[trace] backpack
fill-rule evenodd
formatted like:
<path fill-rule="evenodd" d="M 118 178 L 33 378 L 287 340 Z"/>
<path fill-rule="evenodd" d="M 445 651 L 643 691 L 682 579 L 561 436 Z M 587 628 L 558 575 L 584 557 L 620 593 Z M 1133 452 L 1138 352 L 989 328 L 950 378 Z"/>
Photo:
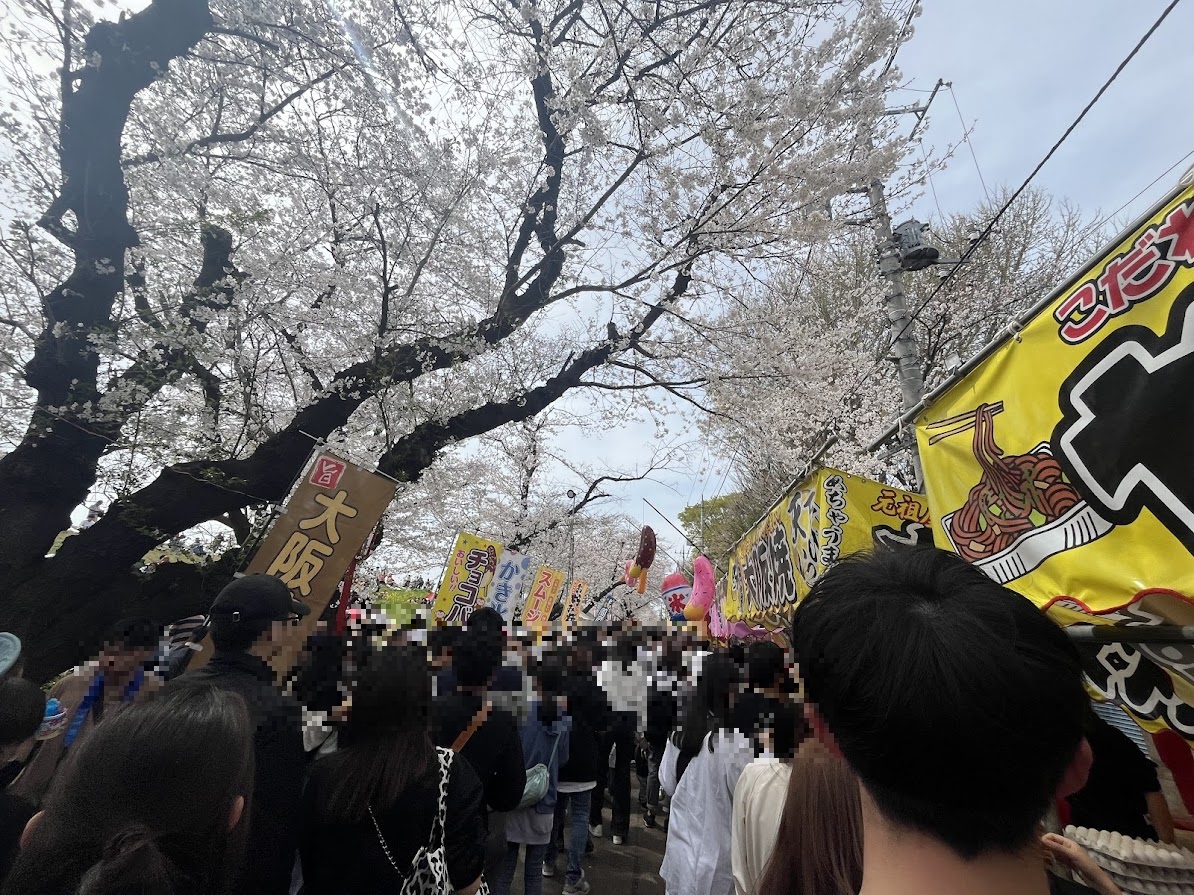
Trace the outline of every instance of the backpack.
<path fill-rule="evenodd" d="M 454 895 L 455 889 L 450 880 L 446 866 L 444 832 L 446 824 L 448 783 L 450 770 L 455 753 L 451 750 L 436 747 L 439 775 L 438 805 L 428 844 L 419 849 L 409 867 L 405 869 L 399 867 L 394 860 L 372 809 L 368 808 L 368 813 L 385 856 L 400 880 L 399 895 Z M 488 885 L 483 880 L 477 895 L 489 895 Z"/>

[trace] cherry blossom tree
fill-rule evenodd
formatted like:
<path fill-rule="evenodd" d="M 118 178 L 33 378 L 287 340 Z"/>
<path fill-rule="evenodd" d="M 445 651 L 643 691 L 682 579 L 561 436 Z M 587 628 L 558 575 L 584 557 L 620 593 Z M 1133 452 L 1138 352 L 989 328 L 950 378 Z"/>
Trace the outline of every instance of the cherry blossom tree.
<path fill-rule="evenodd" d="M 907 487 L 913 478 L 906 439 L 873 454 L 866 448 L 902 411 L 895 367 L 889 357 L 890 336 L 883 304 L 885 284 L 878 275 L 874 234 L 866 226 L 842 226 L 835 235 L 776 267 L 768 283 L 740 293 L 724 315 L 705 322 L 723 334 L 705 372 L 714 374 L 705 391 L 713 411 L 702 424 L 730 447 L 738 489 L 730 496 L 745 509 L 735 515 L 756 518 L 816 456 L 822 462 Z M 1012 204 L 993 233 L 943 285 L 944 266 L 905 276 L 909 307 L 918 313 L 912 326 L 921 349 L 926 389 L 932 388 L 1092 256 L 1107 238 L 1106 227 L 1074 206 L 1038 190 L 1028 190 Z M 1008 198 L 1002 190 L 973 211 L 935 221 L 931 241 L 940 248 L 942 260 L 957 259 Z M 741 375 L 762 373 L 763 380 Z"/>
<path fill-rule="evenodd" d="M 761 265 L 826 232 L 826 204 L 846 186 L 888 173 L 901 151 L 881 116 L 906 13 L 877 0 L 339 0 L 157 0 L 120 13 L 86 0 L 21 0 L 3 22 L 6 151 L 0 157 L 9 225 L 0 244 L 4 387 L 26 410 L 5 416 L 0 474 L 0 623 L 29 641 L 29 674 L 46 676 L 80 657 L 100 628 L 125 610 L 134 568 L 150 547 L 206 521 L 223 519 L 243 530 L 259 508 L 280 500 L 318 439 L 340 447 L 404 482 L 416 482 L 446 447 L 539 413 L 570 390 L 645 385 L 684 395 L 693 377 L 676 375 L 676 361 L 695 344 L 687 315 L 758 277 Z M 102 519 L 43 558 L 75 508 L 99 488 L 115 498 Z"/>
<path fill-rule="evenodd" d="M 401 489 L 387 515 L 385 544 L 370 561 L 375 570 L 401 577 L 413 574 L 439 576 L 458 530 L 487 537 L 588 584 L 593 597 L 619 578 L 625 563 L 636 553 L 642 522 L 618 510 L 614 500 L 646 479 L 676 471 L 675 464 L 686 446 L 678 442 L 644 454 L 638 468 L 616 471 L 574 461 L 554 448 L 566 420 L 551 409 L 531 420 L 507 426 L 477 438 L 464 450 L 444 454 L 425 473 L 421 482 Z M 629 605 L 638 609 L 658 599 L 660 580 L 676 566 L 665 544 L 645 595 L 635 595 Z"/>

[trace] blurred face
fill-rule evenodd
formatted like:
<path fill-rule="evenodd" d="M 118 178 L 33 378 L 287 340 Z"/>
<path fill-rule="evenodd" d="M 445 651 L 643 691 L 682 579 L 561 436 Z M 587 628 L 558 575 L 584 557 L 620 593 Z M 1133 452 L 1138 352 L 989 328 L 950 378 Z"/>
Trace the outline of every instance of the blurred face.
<path fill-rule="evenodd" d="M 268 626 L 262 636 L 254 646 L 253 653 L 268 660 L 280 654 L 286 644 L 288 636 L 293 632 L 293 628 L 297 623 L 297 619 L 275 620 Z"/>
<path fill-rule="evenodd" d="M 152 658 L 153 651 L 148 649 L 128 650 L 112 645 L 107 645 L 100 655 L 100 665 L 106 673 L 118 678 L 128 677 Z"/>

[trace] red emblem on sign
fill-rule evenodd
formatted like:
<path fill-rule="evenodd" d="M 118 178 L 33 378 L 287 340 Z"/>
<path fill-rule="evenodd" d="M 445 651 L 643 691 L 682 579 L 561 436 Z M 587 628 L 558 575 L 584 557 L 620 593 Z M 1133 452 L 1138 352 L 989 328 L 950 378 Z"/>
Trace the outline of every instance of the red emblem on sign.
<path fill-rule="evenodd" d="M 346 468 L 346 463 L 327 457 L 318 458 L 310 478 L 310 482 L 319 487 L 331 489 L 336 487 Z"/>

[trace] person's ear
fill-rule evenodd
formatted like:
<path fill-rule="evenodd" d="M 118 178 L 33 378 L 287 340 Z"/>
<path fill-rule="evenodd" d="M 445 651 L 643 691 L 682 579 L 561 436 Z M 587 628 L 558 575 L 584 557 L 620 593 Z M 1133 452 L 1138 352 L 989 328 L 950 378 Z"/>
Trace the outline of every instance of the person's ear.
<path fill-rule="evenodd" d="M 1093 762 L 1093 752 L 1087 739 L 1083 738 L 1064 773 L 1056 791 L 1058 797 L 1065 798 L 1081 790 L 1086 784 Z"/>
<path fill-rule="evenodd" d="M 229 814 L 228 827 L 230 831 L 236 827 L 242 818 L 246 803 L 244 795 L 238 795 L 235 800 Z"/>
<path fill-rule="evenodd" d="M 22 850 L 27 847 L 30 838 L 44 815 L 44 810 L 40 810 L 31 817 L 26 824 L 21 834 L 19 842 L 19 846 Z"/>
<path fill-rule="evenodd" d="M 805 703 L 805 714 L 813 738 L 836 757 L 843 758 L 842 754 L 831 731 L 818 711 L 812 703 Z"/>

